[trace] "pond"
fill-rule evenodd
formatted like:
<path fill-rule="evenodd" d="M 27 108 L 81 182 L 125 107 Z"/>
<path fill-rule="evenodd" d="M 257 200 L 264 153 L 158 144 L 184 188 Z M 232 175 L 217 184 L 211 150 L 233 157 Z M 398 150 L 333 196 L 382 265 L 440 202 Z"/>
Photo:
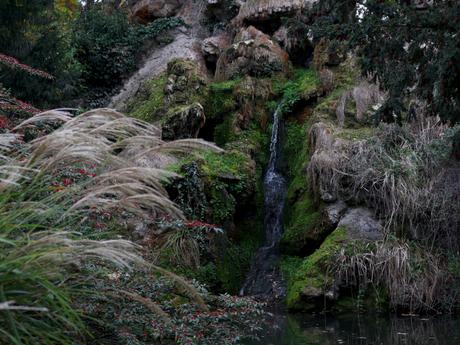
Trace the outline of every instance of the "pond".
<path fill-rule="evenodd" d="M 269 329 L 264 339 L 247 343 L 251 345 L 460 345 L 460 319 L 448 317 L 405 317 L 401 316 L 359 315 L 350 315 L 330 316 L 326 315 L 322 316 L 297 315 L 277 316 L 274 323 Z"/>

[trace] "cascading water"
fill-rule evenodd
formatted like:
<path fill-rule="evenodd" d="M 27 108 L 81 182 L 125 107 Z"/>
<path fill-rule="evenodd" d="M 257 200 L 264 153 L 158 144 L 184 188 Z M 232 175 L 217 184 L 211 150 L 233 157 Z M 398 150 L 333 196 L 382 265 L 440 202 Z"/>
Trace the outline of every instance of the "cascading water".
<path fill-rule="evenodd" d="M 273 115 L 273 124 L 270 147 L 270 157 L 264 181 L 264 206 L 265 216 L 264 220 L 265 238 L 264 246 L 259 248 L 252 263 L 250 271 L 243 286 L 240 291 L 240 295 L 253 295 L 271 297 L 277 298 L 284 294 L 283 289 L 280 284 L 281 280 L 278 268 L 279 254 L 278 244 L 281 238 L 283 230 L 283 214 L 286 195 L 286 181 L 278 169 L 279 163 L 279 152 L 280 148 L 279 137 L 280 120 L 278 108 Z"/>

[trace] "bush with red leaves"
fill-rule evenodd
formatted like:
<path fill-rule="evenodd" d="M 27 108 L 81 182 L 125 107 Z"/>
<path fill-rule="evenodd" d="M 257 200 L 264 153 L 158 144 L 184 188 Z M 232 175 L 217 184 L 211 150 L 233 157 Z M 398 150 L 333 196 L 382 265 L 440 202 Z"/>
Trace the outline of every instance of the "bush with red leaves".
<path fill-rule="evenodd" d="M 20 62 L 16 59 L 10 56 L 0 53 L 0 63 L 7 66 L 8 67 L 14 69 L 18 69 L 23 71 L 30 75 L 38 76 L 46 79 L 50 79 L 50 80 L 54 79 L 54 76 L 46 72 L 32 67 L 27 65 Z"/>

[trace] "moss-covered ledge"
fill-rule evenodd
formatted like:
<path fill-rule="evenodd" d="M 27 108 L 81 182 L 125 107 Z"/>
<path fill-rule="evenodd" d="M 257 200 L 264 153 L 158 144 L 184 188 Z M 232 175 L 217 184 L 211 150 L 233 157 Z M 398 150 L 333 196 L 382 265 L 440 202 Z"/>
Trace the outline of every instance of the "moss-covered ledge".
<path fill-rule="evenodd" d="M 314 253 L 305 259 L 289 257 L 283 257 L 281 261 L 281 269 L 287 281 L 287 291 L 286 302 L 289 309 L 295 311 L 308 311 L 320 309 L 324 306 L 325 297 L 333 299 L 334 295 L 333 286 L 334 279 L 331 270 L 333 259 L 347 239 L 347 233 L 345 228 L 338 228 L 332 233 Z"/>

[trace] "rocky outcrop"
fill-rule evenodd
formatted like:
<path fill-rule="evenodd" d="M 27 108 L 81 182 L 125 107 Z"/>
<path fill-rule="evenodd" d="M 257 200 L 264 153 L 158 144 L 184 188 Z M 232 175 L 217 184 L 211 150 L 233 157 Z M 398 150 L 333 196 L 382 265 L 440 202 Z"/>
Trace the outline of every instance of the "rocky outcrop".
<path fill-rule="evenodd" d="M 347 246 L 358 243 L 363 244 L 383 239 L 383 229 L 379 222 L 375 218 L 370 210 L 365 208 L 354 208 L 347 211 L 341 219 L 336 230 L 330 235 L 314 253 L 305 259 L 294 274 L 288 286 L 287 303 L 289 308 L 293 310 L 321 310 L 326 306 L 333 304 L 337 301 L 341 287 L 342 281 L 335 277 L 333 267 L 337 256 L 341 250 L 346 250 Z M 331 218 L 334 223 L 346 207 L 342 204 L 338 204 L 329 209 Z"/>
<path fill-rule="evenodd" d="M 222 34 L 220 35 L 207 38 L 202 42 L 201 49 L 203 55 L 207 63 L 215 66 L 221 54 L 230 43 L 230 37 L 226 34 Z"/>
<path fill-rule="evenodd" d="M 135 3 L 132 8 L 132 18 L 137 21 L 141 23 L 148 23 L 154 20 L 159 18 L 170 17 L 176 15 L 178 11 L 184 2 L 184 0 L 140 0 Z"/>
<path fill-rule="evenodd" d="M 227 22 L 238 14 L 239 9 L 241 5 L 241 0 L 206 0 L 207 4 L 207 17 L 213 20 L 223 22 Z"/>
<path fill-rule="evenodd" d="M 317 0 L 247 0 L 241 7 L 238 15 L 236 19 L 238 22 L 247 21 L 253 21 L 268 20 L 277 17 L 285 16 L 301 10 L 306 7 L 312 6 Z"/>
<path fill-rule="evenodd" d="M 127 79 L 119 93 L 110 100 L 109 107 L 122 111 L 126 111 L 129 102 L 147 81 L 158 76 L 166 70 L 169 62 L 173 59 L 188 59 L 194 61 L 200 69 L 202 75 L 206 77 L 207 73 L 204 59 L 201 53 L 201 43 L 206 34 L 203 30 L 202 23 L 204 15 L 204 8 L 201 4 L 196 4 L 194 0 L 185 0 L 177 13 L 188 25 L 186 28 L 180 28 L 174 32 L 174 40 L 170 43 L 164 46 L 154 46 L 143 60 L 142 65 L 137 72 Z"/>
<path fill-rule="evenodd" d="M 200 130 L 204 126 L 206 119 L 202 105 L 198 103 L 191 104 L 193 105 L 183 107 L 178 109 L 166 119 L 162 127 L 162 139 L 167 141 L 179 139 L 192 138 L 197 138 Z"/>
<path fill-rule="evenodd" d="M 234 43 L 221 55 L 217 63 L 216 76 L 218 80 L 230 79 L 237 76 L 246 75 L 260 77 L 273 75 L 275 73 L 284 72 L 288 70 L 289 64 L 289 56 L 279 45 L 270 39 L 270 37 L 252 26 L 241 29 L 234 39 Z"/>
<path fill-rule="evenodd" d="M 164 90 L 167 105 L 171 106 L 175 104 L 189 104 L 196 94 L 200 93 L 206 83 L 206 81 L 198 65 L 192 59 L 173 59 L 168 63 L 167 72 L 167 81 Z"/>

